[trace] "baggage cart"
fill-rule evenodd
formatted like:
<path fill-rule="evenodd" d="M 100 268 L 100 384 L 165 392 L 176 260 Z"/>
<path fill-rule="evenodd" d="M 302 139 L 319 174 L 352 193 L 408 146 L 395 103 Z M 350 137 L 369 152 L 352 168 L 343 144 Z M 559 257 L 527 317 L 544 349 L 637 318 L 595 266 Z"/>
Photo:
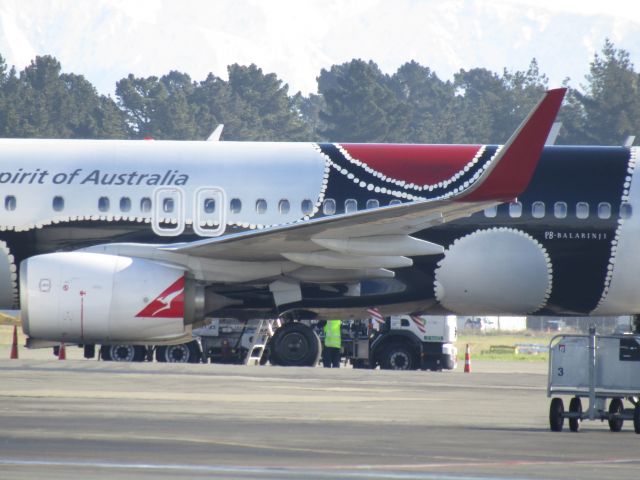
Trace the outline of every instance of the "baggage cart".
<path fill-rule="evenodd" d="M 610 430 L 616 432 L 620 431 L 625 420 L 632 420 L 635 432 L 640 434 L 640 342 L 640 335 L 633 334 L 611 335 L 598 335 L 593 331 L 587 335 L 557 335 L 552 338 L 549 345 L 549 364 L 547 396 L 552 399 L 550 404 L 549 419 L 551 431 L 561 431 L 567 418 L 571 431 L 578 431 L 582 420 L 595 420 L 608 421 Z M 566 412 L 561 396 L 572 396 Z M 582 399 L 588 399 L 588 408 L 583 412 Z M 624 399 L 630 402 L 631 408 L 625 408 Z"/>

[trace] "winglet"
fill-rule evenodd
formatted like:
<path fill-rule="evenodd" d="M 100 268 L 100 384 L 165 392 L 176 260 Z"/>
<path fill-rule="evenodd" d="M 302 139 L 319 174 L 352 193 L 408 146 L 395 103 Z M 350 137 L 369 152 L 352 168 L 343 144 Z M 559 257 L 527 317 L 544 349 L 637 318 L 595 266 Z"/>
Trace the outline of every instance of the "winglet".
<path fill-rule="evenodd" d="M 464 201 L 474 201 L 497 200 L 507 201 L 516 197 L 525 190 L 533 175 L 546 140 L 552 127 L 566 92 L 566 87 L 547 91 L 545 96 L 529 114 L 508 140 L 489 167 L 478 180 L 475 186 L 458 199 Z"/>

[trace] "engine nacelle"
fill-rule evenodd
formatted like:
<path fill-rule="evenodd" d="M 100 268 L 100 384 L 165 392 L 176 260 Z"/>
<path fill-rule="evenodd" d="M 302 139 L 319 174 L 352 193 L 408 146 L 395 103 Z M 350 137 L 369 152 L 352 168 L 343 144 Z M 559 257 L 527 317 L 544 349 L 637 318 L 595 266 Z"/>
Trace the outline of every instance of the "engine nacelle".
<path fill-rule="evenodd" d="M 24 333 L 33 339 L 82 343 L 112 343 L 117 342 L 155 343 L 168 342 L 183 337 L 190 332 L 190 326 L 201 313 L 201 290 L 182 268 L 144 259 L 84 252 L 61 252 L 32 257 L 22 262 L 20 268 L 21 313 Z"/>

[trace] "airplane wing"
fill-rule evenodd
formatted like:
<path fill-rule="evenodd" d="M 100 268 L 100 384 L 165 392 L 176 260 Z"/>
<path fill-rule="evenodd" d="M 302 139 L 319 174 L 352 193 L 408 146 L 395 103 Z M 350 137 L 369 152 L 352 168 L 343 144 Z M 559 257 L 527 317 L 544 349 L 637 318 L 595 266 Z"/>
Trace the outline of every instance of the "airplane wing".
<path fill-rule="evenodd" d="M 566 89 L 555 89 L 548 92 L 522 123 L 496 156 L 475 181 L 462 191 L 452 191 L 441 198 L 316 219 L 296 224 L 202 240 L 180 245 L 168 245 L 161 249 L 201 257 L 236 260 L 280 260 L 283 254 L 315 252 L 321 246 L 337 252 L 357 254 L 358 249 L 365 255 L 364 238 L 371 238 L 371 243 L 381 243 L 385 252 L 393 251 L 390 236 L 406 236 L 429 227 L 469 215 L 493 205 L 514 199 L 526 188 L 534 172 L 539 158 L 564 96 Z M 361 247 L 352 247 L 350 253 L 344 243 L 348 240 Z M 409 243 L 419 250 L 415 242 L 405 242 L 406 248 L 410 251 Z M 434 253 L 425 246 L 425 252 Z M 407 255 L 416 254 L 399 251 Z"/>
<path fill-rule="evenodd" d="M 224 282 L 231 278 L 238 282 L 274 278 L 305 267 L 313 268 L 313 278 L 321 278 L 325 281 L 394 275 L 386 269 L 405 267 L 412 264 L 411 256 L 440 254 L 444 251 L 441 246 L 411 237 L 413 233 L 478 212 L 488 207 L 514 199 L 526 188 L 534 172 L 541 153 L 564 96 L 565 89 L 555 89 L 548 92 L 489 163 L 464 185 L 432 199 L 320 218 L 297 223 L 217 237 L 187 243 L 160 245 L 114 244 L 91 247 L 91 250 L 180 262 L 194 270 L 209 271 L 200 278 Z M 327 272 L 324 276 L 319 271 Z"/>

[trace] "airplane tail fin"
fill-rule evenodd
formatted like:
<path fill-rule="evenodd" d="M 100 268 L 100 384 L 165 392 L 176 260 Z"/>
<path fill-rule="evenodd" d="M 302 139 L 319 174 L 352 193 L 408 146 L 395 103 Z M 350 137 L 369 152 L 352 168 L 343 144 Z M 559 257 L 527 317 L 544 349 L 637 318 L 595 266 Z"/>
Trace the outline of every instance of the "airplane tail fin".
<path fill-rule="evenodd" d="M 500 199 L 504 201 L 508 201 L 518 196 L 528 185 L 533 175 L 546 140 L 552 127 L 566 92 L 566 87 L 547 91 L 545 95 L 515 131 L 473 187 L 466 192 L 459 200 L 464 201 L 478 201 Z"/>

